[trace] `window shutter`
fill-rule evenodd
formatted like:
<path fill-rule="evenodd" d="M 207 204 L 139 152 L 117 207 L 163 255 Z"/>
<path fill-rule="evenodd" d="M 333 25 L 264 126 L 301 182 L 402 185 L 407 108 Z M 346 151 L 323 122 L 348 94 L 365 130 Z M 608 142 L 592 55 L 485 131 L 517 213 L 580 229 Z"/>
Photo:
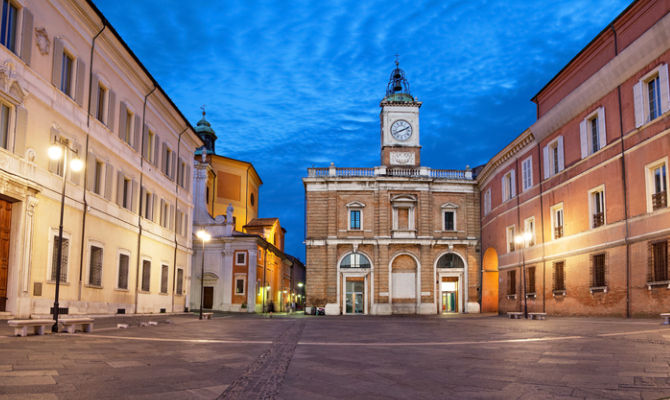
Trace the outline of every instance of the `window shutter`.
<path fill-rule="evenodd" d="M 156 211 L 155 210 L 158 206 L 159 198 L 154 194 L 152 197 L 152 221 L 157 222 L 157 218 L 158 214 L 154 212 Z M 160 213 L 160 208 L 159 211 Z"/>
<path fill-rule="evenodd" d="M 108 92 L 108 111 L 107 126 L 112 132 L 114 129 L 114 125 L 115 107 L 116 101 L 115 96 L 115 92 L 110 89 Z"/>
<path fill-rule="evenodd" d="M 149 158 L 148 140 L 149 132 L 148 126 L 145 123 L 143 127 L 142 144 L 142 155 L 145 159 L 150 161 Z"/>
<path fill-rule="evenodd" d="M 516 184 L 515 180 L 516 178 L 516 174 L 515 170 L 512 170 L 510 175 L 511 181 L 511 189 L 510 198 L 513 198 L 515 195 L 516 197 Z"/>
<path fill-rule="evenodd" d="M 119 137 L 122 141 L 124 141 L 126 136 L 126 132 L 125 132 L 127 124 L 127 106 L 125 102 L 120 102 L 119 119 L 119 125 L 118 129 Z"/>
<path fill-rule="evenodd" d="M 668 75 L 668 64 L 662 64 L 659 69 L 659 73 L 661 105 L 661 112 L 663 113 L 667 112 L 670 108 L 670 91 Z"/>
<path fill-rule="evenodd" d="M 635 128 L 639 127 L 644 124 L 644 109 L 642 89 L 642 83 L 641 81 L 635 84 L 633 88 L 634 92 L 634 97 L 635 119 Z"/>
<path fill-rule="evenodd" d="M 550 172 L 549 165 L 549 156 L 548 152 L 549 150 L 547 145 L 543 149 L 543 159 L 544 172 L 543 174 L 545 180 L 549 177 L 549 170 Z"/>
<path fill-rule="evenodd" d="M 176 159 L 176 154 L 173 152 L 172 151 L 171 158 L 170 179 L 173 181 L 175 180 Z"/>
<path fill-rule="evenodd" d="M 132 188 L 131 207 L 131 211 L 133 212 L 137 212 L 138 204 L 138 197 L 139 195 L 138 184 L 136 180 L 132 180 Z"/>
<path fill-rule="evenodd" d="M 185 188 L 189 193 L 191 190 L 191 166 L 187 164 L 185 170 Z"/>
<path fill-rule="evenodd" d="M 145 215 L 144 210 L 146 209 L 146 205 L 142 206 L 144 205 L 142 204 L 145 200 L 146 188 L 143 186 L 140 187 L 140 191 L 139 202 L 140 200 L 139 214 L 144 217 L 148 217 L 148 214 Z"/>
<path fill-rule="evenodd" d="M 109 163 L 107 163 L 105 167 L 105 183 L 104 196 L 107 200 L 111 200 L 112 196 L 113 185 L 114 167 Z"/>
<path fill-rule="evenodd" d="M 60 89 L 61 81 L 62 65 L 62 61 L 64 46 L 62 39 L 58 38 L 55 38 L 54 41 L 53 66 L 52 73 L 52 83 L 56 88 Z"/>
<path fill-rule="evenodd" d="M 95 156 L 91 152 L 90 151 L 88 154 L 86 170 L 87 177 L 86 182 L 86 189 L 90 191 L 94 191 L 95 185 L 96 160 Z"/>
<path fill-rule="evenodd" d="M 169 208 L 169 228 L 170 230 L 174 230 L 174 205 L 170 205 Z"/>
<path fill-rule="evenodd" d="M 154 156 L 153 165 L 157 167 L 159 166 L 159 161 L 161 157 L 161 155 L 159 152 L 160 147 L 159 146 L 160 139 L 158 135 L 155 135 L 154 139 Z"/>
<path fill-rule="evenodd" d="M 599 144 L 598 148 L 601 149 L 605 147 L 607 143 L 606 127 L 605 118 L 605 110 L 603 106 L 598 109 L 598 114 Z"/>
<path fill-rule="evenodd" d="M 141 141 L 141 121 L 138 115 L 134 115 L 134 130 L 133 147 L 137 153 L 141 151 L 140 147 L 141 145 L 140 139 Z"/>
<path fill-rule="evenodd" d="M 16 106 L 17 113 L 16 132 L 14 146 L 14 153 L 22 157 L 24 156 L 25 152 L 25 146 L 27 131 L 27 110 L 22 106 Z"/>
<path fill-rule="evenodd" d="M 98 98 L 99 93 L 98 91 L 99 83 L 99 79 L 97 74 L 93 74 L 91 82 L 91 99 L 90 103 L 91 103 L 90 115 L 97 118 Z"/>
<path fill-rule="evenodd" d="M 76 61 L 76 73 L 75 101 L 81 106 L 83 106 L 84 94 L 84 86 L 86 70 L 86 65 L 82 58 L 78 57 Z"/>
<path fill-rule="evenodd" d="M 587 157 L 588 153 L 588 149 L 587 128 L 587 120 L 585 119 L 581 121 L 580 126 L 580 137 L 581 157 L 582 159 Z"/>
<path fill-rule="evenodd" d="M 559 171 L 563 171 L 565 163 L 564 156 L 563 137 L 559 135 L 558 140 L 558 158 L 559 156 L 558 165 Z"/>
<path fill-rule="evenodd" d="M 124 175 L 122 171 L 118 171 L 117 176 L 117 190 L 116 203 L 121 207 L 123 206 L 124 188 Z"/>
<path fill-rule="evenodd" d="M 71 182 L 74 184 L 78 186 L 81 184 L 81 177 L 83 172 L 81 171 L 74 171 L 70 168 L 68 168 L 69 177 Z"/>
<path fill-rule="evenodd" d="M 505 183 L 505 176 L 503 176 L 501 180 L 501 185 L 502 191 L 501 189 L 502 198 L 503 203 L 508 198 L 507 193 L 507 187 Z"/>
<path fill-rule="evenodd" d="M 177 174 L 177 182 L 180 186 L 184 187 L 185 178 L 184 180 L 185 167 L 181 167 L 185 165 L 183 160 L 180 156 L 178 159 L 178 167 L 176 172 Z"/>
<path fill-rule="evenodd" d="M 147 218 L 153 221 L 154 211 L 155 194 L 151 194 L 149 197 L 147 206 L 149 210 Z"/>
<path fill-rule="evenodd" d="M 29 9 L 23 6 L 22 13 L 22 19 L 21 42 L 21 46 L 20 57 L 26 64 L 30 65 L 31 61 L 32 40 L 33 24 L 33 16 Z"/>
<path fill-rule="evenodd" d="M 166 172 L 167 168 L 166 170 L 167 165 L 169 165 L 169 161 L 166 156 L 167 154 L 166 150 L 167 148 L 167 143 L 163 142 L 165 143 L 162 143 L 161 152 L 161 162 L 160 167 L 161 171 Z"/>

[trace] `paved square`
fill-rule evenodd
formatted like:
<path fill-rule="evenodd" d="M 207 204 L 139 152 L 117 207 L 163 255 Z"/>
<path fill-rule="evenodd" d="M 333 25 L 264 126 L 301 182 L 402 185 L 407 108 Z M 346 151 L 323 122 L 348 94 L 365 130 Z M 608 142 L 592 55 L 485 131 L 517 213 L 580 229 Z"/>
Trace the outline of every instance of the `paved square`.
<path fill-rule="evenodd" d="M 660 320 L 620 319 L 552 318 L 545 321 L 510 320 L 499 316 L 419 317 L 331 317 L 218 315 L 212 321 L 201 321 L 190 315 L 151 317 L 99 318 L 92 334 L 49 334 L 44 336 L 10 337 L 11 331 L 3 322 L 0 328 L 0 399 L 178 399 L 248 399 L 383 398 L 406 399 L 465 398 L 557 398 L 656 399 L 670 396 L 670 327 L 662 325 Z M 140 321 L 157 320 L 158 326 L 140 327 Z M 117 322 L 130 323 L 129 329 L 116 329 Z"/>

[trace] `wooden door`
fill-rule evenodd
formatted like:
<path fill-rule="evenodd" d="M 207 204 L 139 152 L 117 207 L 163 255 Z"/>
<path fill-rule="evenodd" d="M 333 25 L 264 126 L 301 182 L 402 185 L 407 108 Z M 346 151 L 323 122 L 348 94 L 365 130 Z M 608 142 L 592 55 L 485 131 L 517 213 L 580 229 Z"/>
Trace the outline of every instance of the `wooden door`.
<path fill-rule="evenodd" d="M 11 203 L 0 199 L 0 312 L 6 311 L 7 291 L 8 268 L 9 252 L 9 244 L 11 225 Z"/>
<path fill-rule="evenodd" d="M 206 309 L 211 309 L 213 306 L 213 287 L 206 287 L 208 286 L 204 287 L 203 308 Z"/>

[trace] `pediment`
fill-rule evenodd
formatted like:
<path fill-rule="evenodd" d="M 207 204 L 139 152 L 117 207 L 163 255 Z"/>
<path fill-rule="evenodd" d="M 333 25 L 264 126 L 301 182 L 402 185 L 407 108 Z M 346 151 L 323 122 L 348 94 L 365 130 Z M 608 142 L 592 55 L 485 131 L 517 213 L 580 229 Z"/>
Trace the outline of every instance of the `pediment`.
<path fill-rule="evenodd" d="M 441 205 L 441 209 L 456 209 L 460 207 L 457 204 L 449 202 L 448 202 Z"/>
<path fill-rule="evenodd" d="M 364 208 L 365 206 L 365 204 L 361 202 L 357 201 L 352 201 L 354 202 L 347 203 L 346 206 L 348 208 Z"/>

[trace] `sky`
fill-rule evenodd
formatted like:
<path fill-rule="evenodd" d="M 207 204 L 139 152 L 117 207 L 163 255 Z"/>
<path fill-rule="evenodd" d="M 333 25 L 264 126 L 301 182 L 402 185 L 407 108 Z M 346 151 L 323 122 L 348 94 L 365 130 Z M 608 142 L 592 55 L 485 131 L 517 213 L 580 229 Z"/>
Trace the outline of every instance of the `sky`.
<path fill-rule="evenodd" d="M 259 217 L 278 217 L 287 231 L 285 251 L 304 261 L 304 189 L 302 181 L 309 167 L 326 167 L 332 162 L 339 167 L 373 167 L 380 164 L 379 108 L 397 55 L 409 82 L 412 95 L 424 103 L 420 110 L 421 164 L 438 169 L 463 169 L 483 164 L 536 120 L 536 108 L 530 99 L 629 4 L 629 0 L 479 1 L 415 0 L 305 0 L 229 1 L 207 0 L 93 0 L 99 8 L 194 127 L 201 116 L 200 106 L 206 105 L 207 117 L 217 135 L 216 154 L 252 162 L 264 182 L 259 194 Z"/>

